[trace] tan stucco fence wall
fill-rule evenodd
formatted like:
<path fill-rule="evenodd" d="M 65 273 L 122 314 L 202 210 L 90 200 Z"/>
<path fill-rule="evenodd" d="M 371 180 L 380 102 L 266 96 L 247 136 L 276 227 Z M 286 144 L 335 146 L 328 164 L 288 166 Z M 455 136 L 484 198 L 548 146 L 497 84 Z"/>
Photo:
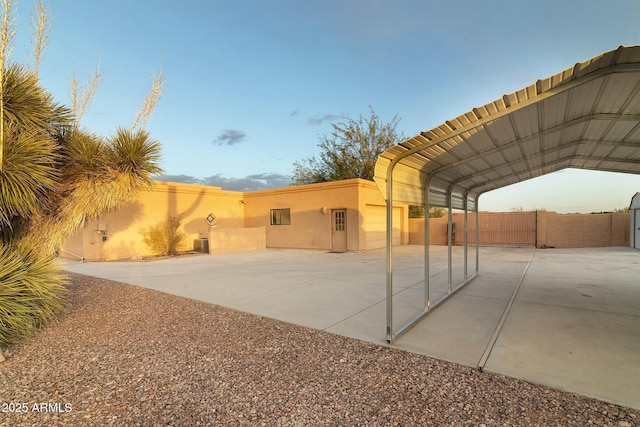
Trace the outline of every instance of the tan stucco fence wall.
<path fill-rule="evenodd" d="M 561 214 L 554 212 L 539 211 L 535 212 L 479 212 L 479 240 L 481 245 L 554 247 L 561 248 L 630 246 L 630 215 L 625 213 L 581 214 Z M 429 244 L 438 245 L 447 245 L 447 216 L 439 218 L 430 218 Z M 424 244 L 424 218 L 410 218 L 409 223 L 409 244 Z M 463 244 L 464 234 L 464 218 L 462 213 L 454 213 L 451 220 L 456 224 L 453 242 L 457 245 Z M 468 244 L 475 244 L 475 214 L 471 211 L 468 215 Z"/>
<path fill-rule="evenodd" d="M 60 256 L 73 259 L 104 260 L 154 256 L 153 252 L 144 242 L 145 231 L 165 221 L 168 215 L 182 217 L 181 231 L 187 235 L 182 251 L 194 250 L 194 241 L 209 237 L 209 253 L 220 253 L 269 248 L 295 248 L 332 250 L 332 211 L 345 209 L 346 215 L 346 250 L 352 252 L 364 251 L 385 246 L 385 203 L 375 183 L 359 179 L 341 181 L 246 192 L 228 191 L 219 187 L 167 182 L 156 182 L 152 190 L 142 194 L 138 200 L 128 203 L 118 210 L 104 216 L 97 221 L 89 221 L 60 247 Z M 404 205 L 394 206 L 394 244 L 408 244 L 408 207 Z M 290 225 L 271 225 L 271 209 L 290 209 Z M 210 213 L 217 217 L 214 231 L 206 219 Z"/>

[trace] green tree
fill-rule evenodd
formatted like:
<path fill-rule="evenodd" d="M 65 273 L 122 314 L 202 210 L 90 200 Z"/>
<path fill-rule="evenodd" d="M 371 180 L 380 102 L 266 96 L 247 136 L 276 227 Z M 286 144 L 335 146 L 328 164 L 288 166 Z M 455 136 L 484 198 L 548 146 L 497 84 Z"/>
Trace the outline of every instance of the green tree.
<path fill-rule="evenodd" d="M 424 218 L 424 207 L 417 205 L 409 205 L 409 218 Z M 447 214 L 447 209 L 443 207 L 430 207 L 429 212 L 429 218 L 438 218 L 443 216 Z"/>
<path fill-rule="evenodd" d="M 10 0 L 2 0 L 2 18 L 0 32 L 0 327 L 0 347 L 22 338 L 51 319 L 62 306 L 61 299 L 66 279 L 54 257 L 62 242 L 88 219 L 94 219 L 118 207 L 152 185 L 151 175 L 162 172 L 158 165 L 160 146 L 143 127 L 119 128 L 112 136 L 104 138 L 80 128 L 78 111 L 55 103 L 51 94 L 41 87 L 36 72 L 8 61 L 13 33 Z M 37 21 L 46 29 L 46 16 L 40 16 Z M 47 32 L 38 30 L 38 38 Z"/>
<path fill-rule="evenodd" d="M 294 163 L 294 171 L 293 180 L 295 184 L 304 184 L 333 181 L 355 178 L 372 180 L 374 175 L 375 162 L 382 152 L 404 139 L 404 135 L 397 133 L 396 128 L 399 121 L 397 115 L 389 123 L 383 123 L 371 107 L 371 116 L 367 119 L 360 115 L 358 120 L 346 118 L 346 122 L 332 124 L 333 130 L 330 136 L 322 135 L 319 142 L 320 154 L 316 157 L 308 158 Z"/>

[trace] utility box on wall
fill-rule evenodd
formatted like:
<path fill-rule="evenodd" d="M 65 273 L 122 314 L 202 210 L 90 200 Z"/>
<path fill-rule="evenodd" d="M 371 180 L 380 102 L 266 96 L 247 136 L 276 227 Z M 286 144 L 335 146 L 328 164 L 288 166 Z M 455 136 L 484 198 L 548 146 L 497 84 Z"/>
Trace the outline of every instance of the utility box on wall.
<path fill-rule="evenodd" d="M 640 249 L 640 191 L 632 197 L 630 205 L 630 246 L 637 249 Z"/>
<path fill-rule="evenodd" d="M 200 238 L 194 240 L 194 251 L 197 252 L 205 253 L 209 253 L 209 245 L 208 238 Z"/>

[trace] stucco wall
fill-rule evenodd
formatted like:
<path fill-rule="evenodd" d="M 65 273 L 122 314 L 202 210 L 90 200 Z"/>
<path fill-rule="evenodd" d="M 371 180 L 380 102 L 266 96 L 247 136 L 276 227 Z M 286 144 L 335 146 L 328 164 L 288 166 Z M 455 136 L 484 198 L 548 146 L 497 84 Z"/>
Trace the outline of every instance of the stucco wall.
<path fill-rule="evenodd" d="M 145 193 L 136 201 L 126 204 L 116 212 L 106 215 L 98 221 L 89 222 L 61 248 L 61 255 L 70 258 L 83 257 L 88 260 L 117 259 L 155 255 L 144 242 L 144 231 L 166 220 L 167 215 L 179 215 L 183 218 L 181 230 L 188 235 L 182 250 L 193 250 L 193 240 L 209 236 L 209 225 L 206 221 L 207 214 L 212 213 L 217 217 L 218 229 L 265 227 L 266 247 L 277 248 L 295 248 L 332 250 L 332 209 L 346 209 L 347 251 L 358 252 L 379 246 L 381 230 L 385 227 L 378 221 L 367 221 L 366 215 L 372 208 L 377 212 L 386 205 L 375 183 L 359 179 L 340 181 L 247 192 L 226 191 L 216 187 L 178 183 L 158 182 L 151 191 Z M 394 225 L 398 244 L 408 244 L 408 207 L 404 205 L 394 206 Z M 290 208 L 291 225 L 271 225 L 271 209 Z"/>
<path fill-rule="evenodd" d="M 440 218 L 430 218 L 429 225 L 429 243 L 432 245 L 447 245 L 447 217 L 445 216 Z M 424 218 L 409 218 L 409 244 L 424 244 Z"/>
<path fill-rule="evenodd" d="M 209 213 L 215 213 L 218 227 L 244 227 L 244 218 L 243 192 L 222 191 L 219 187 L 204 186 L 178 183 L 157 182 L 152 190 L 142 194 L 138 200 L 126 204 L 116 212 L 105 215 L 98 221 L 89 221 L 61 247 L 61 256 L 74 258 L 71 253 L 83 255 L 87 260 L 131 258 L 136 255 L 145 256 L 154 255 L 144 242 L 144 231 L 166 220 L 167 215 L 179 215 L 183 218 L 181 230 L 187 234 L 182 250 L 192 250 L 194 239 L 208 236 L 209 226 L 205 219 Z M 101 235 L 98 230 L 104 230 L 106 235 Z"/>
<path fill-rule="evenodd" d="M 352 251 L 360 250 L 358 239 L 361 220 L 358 210 L 358 180 L 348 180 L 336 182 L 304 185 L 268 190 L 245 192 L 245 227 L 265 227 L 266 231 L 267 247 L 276 248 L 303 248 L 331 250 L 331 209 L 347 209 L 347 250 Z M 270 209 L 281 209 L 289 207 L 291 216 L 291 225 L 270 225 Z"/>
<path fill-rule="evenodd" d="M 258 251 L 266 249 L 266 235 L 264 227 L 256 228 L 226 228 L 210 227 L 208 241 L 210 254 L 221 254 L 252 251 Z"/>
<path fill-rule="evenodd" d="M 268 190 L 245 192 L 245 227 L 266 227 L 267 247 L 278 248 L 302 248 L 328 250 L 332 250 L 331 233 L 332 220 L 331 211 L 337 209 L 347 209 L 347 250 L 355 252 L 367 250 L 367 228 L 365 214 L 368 206 L 384 206 L 385 203 L 375 183 L 359 179 L 297 186 Z M 289 208 L 291 213 L 291 225 L 270 225 L 270 209 Z M 408 207 L 399 204 L 403 227 L 401 232 L 403 245 L 408 243 L 408 235 L 406 228 L 408 217 Z"/>

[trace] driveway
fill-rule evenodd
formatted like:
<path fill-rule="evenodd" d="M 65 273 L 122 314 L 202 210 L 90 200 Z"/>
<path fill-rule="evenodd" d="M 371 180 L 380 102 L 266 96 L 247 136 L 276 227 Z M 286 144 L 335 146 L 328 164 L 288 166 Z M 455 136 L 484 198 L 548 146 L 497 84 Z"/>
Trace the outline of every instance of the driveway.
<path fill-rule="evenodd" d="M 480 275 L 394 343 L 394 347 L 477 368 L 483 355 L 487 355 L 484 370 L 519 378 L 634 408 L 640 407 L 640 251 L 628 248 L 551 249 L 485 247 L 480 249 Z M 87 262 L 63 261 L 66 270 L 145 287 L 386 346 L 386 290 L 384 249 L 361 253 L 330 253 L 322 251 L 286 249 L 268 249 L 264 251 L 235 254 L 187 256 L 140 262 Z M 422 246 L 401 246 L 394 249 L 394 328 L 399 327 L 420 310 L 422 297 L 423 251 Z M 433 246 L 431 250 L 430 275 L 432 301 L 447 292 L 447 247 Z M 456 247 L 453 252 L 454 284 L 462 280 L 462 248 Z M 501 330 L 496 330 L 508 305 L 511 309 L 503 320 Z M 470 260 L 475 261 L 475 252 L 470 249 Z"/>

